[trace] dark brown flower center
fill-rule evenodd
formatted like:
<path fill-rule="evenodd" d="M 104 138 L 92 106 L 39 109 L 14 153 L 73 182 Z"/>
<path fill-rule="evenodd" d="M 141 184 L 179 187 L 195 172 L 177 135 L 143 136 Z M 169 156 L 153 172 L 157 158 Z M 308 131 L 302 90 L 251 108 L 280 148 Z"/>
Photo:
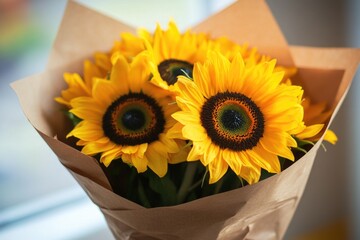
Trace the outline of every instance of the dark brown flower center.
<path fill-rule="evenodd" d="M 177 81 L 177 77 L 181 75 L 186 76 L 190 78 L 192 78 L 193 65 L 188 62 L 180 60 L 172 59 L 168 59 L 163 61 L 158 65 L 158 70 L 162 79 L 167 82 L 168 85 L 172 85 L 176 83 Z"/>
<path fill-rule="evenodd" d="M 200 116 L 202 125 L 206 130 L 213 143 L 224 149 L 228 148 L 234 151 L 241 151 L 252 148 L 257 145 L 264 132 L 264 124 L 265 124 L 263 115 L 258 106 L 248 97 L 240 93 L 235 93 L 225 92 L 223 93 L 219 93 L 208 99 L 202 107 L 201 115 Z"/>
<path fill-rule="evenodd" d="M 155 99 L 142 93 L 130 93 L 120 97 L 109 106 L 104 115 L 102 125 L 105 135 L 113 142 L 120 145 L 138 145 L 144 143 L 150 143 L 159 139 L 159 134 L 164 131 L 165 121 L 163 110 L 156 101 Z"/>

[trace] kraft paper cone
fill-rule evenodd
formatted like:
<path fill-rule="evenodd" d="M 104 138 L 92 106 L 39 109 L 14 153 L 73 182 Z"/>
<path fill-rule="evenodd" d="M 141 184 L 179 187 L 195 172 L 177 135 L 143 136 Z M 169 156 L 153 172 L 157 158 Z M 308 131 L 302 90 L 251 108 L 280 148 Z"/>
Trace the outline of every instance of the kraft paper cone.
<path fill-rule="evenodd" d="M 121 32 L 135 32 L 132 28 L 71 1 L 67 8 L 50 56 L 49 62 L 44 73 L 15 82 L 12 86 L 16 92 L 23 110 L 28 120 L 82 187 L 94 203 L 101 209 L 112 232 L 117 239 L 282 239 L 300 200 L 322 139 L 304 156 L 283 172 L 258 183 L 235 190 L 207 197 L 176 206 L 147 209 L 112 193 L 110 185 L 96 160 L 83 154 L 69 145 L 64 136 L 69 132 L 70 126 L 54 99 L 66 86 L 62 76 L 64 72 L 81 72 L 83 60 L 90 59 L 94 52 L 109 50 Z M 252 46 L 257 47 L 260 52 L 278 58 L 282 65 L 298 67 L 299 73 L 294 81 L 303 86 L 308 96 L 316 101 L 327 101 L 331 107 L 332 114 L 327 127 L 331 123 L 346 95 L 360 60 L 360 49 L 289 47 L 265 2 L 261 0 L 239 0 L 233 5 L 195 27 L 193 31 L 210 33 L 214 37 L 225 36 L 239 43 L 247 42 Z"/>

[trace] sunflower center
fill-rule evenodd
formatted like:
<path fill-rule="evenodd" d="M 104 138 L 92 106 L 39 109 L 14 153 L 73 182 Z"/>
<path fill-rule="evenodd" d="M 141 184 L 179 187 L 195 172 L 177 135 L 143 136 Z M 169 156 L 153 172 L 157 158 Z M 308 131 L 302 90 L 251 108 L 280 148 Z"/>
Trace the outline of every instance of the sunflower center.
<path fill-rule="evenodd" d="M 232 131 L 236 130 L 242 126 L 244 122 L 244 120 L 242 116 L 238 111 L 229 109 L 230 110 L 225 110 L 223 114 L 221 116 L 221 121 L 225 129 Z"/>
<path fill-rule="evenodd" d="M 113 142 L 120 145 L 130 145 L 132 146 L 144 143 L 150 143 L 159 139 L 159 134 L 163 132 L 165 123 L 165 117 L 162 109 L 156 101 L 156 100 L 149 96 L 142 93 L 130 93 L 120 97 L 109 106 L 104 115 L 102 125 L 105 135 Z"/>
<path fill-rule="evenodd" d="M 135 131 L 140 129 L 145 125 L 146 121 L 145 116 L 143 112 L 137 109 L 131 109 L 126 112 L 123 115 L 121 119 L 122 123 L 123 124 L 125 128 Z"/>
<path fill-rule="evenodd" d="M 168 83 L 168 85 L 172 85 L 176 83 L 177 81 L 177 77 L 181 75 L 186 76 L 192 78 L 193 65 L 188 62 L 180 60 L 172 59 L 168 59 L 163 61 L 158 65 L 158 70 L 160 74 L 162 79 Z"/>
<path fill-rule="evenodd" d="M 207 100 L 202 107 L 201 115 L 200 116 L 202 125 L 211 139 L 213 143 L 217 144 L 220 148 L 224 149 L 228 148 L 234 151 L 241 151 L 252 148 L 257 145 L 258 142 L 263 135 L 264 131 L 264 117 L 258 106 L 249 98 L 243 94 L 237 93 L 223 92 L 225 93 L 218 93 Z"/>

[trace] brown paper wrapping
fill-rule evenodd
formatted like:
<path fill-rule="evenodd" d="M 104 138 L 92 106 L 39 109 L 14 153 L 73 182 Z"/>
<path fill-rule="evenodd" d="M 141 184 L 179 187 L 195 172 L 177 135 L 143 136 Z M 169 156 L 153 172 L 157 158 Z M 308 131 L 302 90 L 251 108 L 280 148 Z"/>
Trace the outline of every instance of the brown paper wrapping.
<path fill-rule="evenodd" d="M 118 39 L 120 31 L 135 32 L 132 28 L 78 4 L 70 0 L 50 56 L 49 62 L 44 73 L 15 82 L 12 86 L 18 95 L 20 103 L 26 116 L 32 125 L 78 182 L 94 203 L 101 209 L 112 232 L 117 239 L 282 239 L 300 200 L 320 144 L 321 140 L 303 157 L 283 172 L 251 186 L 207 197 L 176 206 L 147 209 L 114 194 L 104 174 L 95 159 L 84 155 L 67 144 L 64 137 L 70 128 L 58 105 L 52 100 L 66 87 L 62 78 L 63 72 L 81 72 L 83 59 L 89 59 L 95 51 L 106 51 L 111 48 L 114 40 Z M 360 50 L 356 49 L 292 47 L 288 45 L 264 0 L 239 0 L 230 7 L 206 20 L 193 28 L 194 31 L 210 33 L 214 37 L 225 36 L 239 43 L 247 42 L 252 46 L 258 47 L 259 51 L 277 58 L 280 64 L 299 67 L 299 74 L 294 81 L 302 85 L 309 96 L 316 101 L 328 101 L 333 112 L 329 124 L 336 114 L 348 90 L 360 60 Z"/>

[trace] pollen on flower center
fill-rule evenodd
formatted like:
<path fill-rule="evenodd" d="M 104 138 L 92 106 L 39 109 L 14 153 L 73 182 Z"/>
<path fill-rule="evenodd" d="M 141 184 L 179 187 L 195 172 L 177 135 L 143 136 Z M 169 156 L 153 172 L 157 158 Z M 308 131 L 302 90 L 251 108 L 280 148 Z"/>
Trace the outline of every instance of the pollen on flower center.
<path fill-rule="evenodd" d="M 181 75 L 187 76 L 191 78 L 192 78 L 193 65 L 188 62 L 180 60 L 172 59 L 168 59 L 163 61 L 158 65 L 158 70 L 162 79 L 167 82 L 168 85 L 172 85 L 176 83 L 177 81 L 177 77 Z"/>
<path fill-rule="evenodd" d="M 225 93 L 219 93 L 213 96 L 206 101 L 202 108 L 201 114 L 200 116 L 202 125 L 206 130 L 208 135 L 212 141 L 223 149 L 227 148 L 236 151 L 242 151 L 248 149 L 252 149 L 258 142 L 263 135 L 264 131 L 264 118 L 262 113 L 256 104 L 249 98 L 243 94 L 237 93 L 223 92 Z"/>
<path fill-rule="evenodd" d="M 142 93 L 129 93 L 129 94 L 121 96 L 110 105 L 103 116 L 103 120 L 102 125 L 105 135 L 113 142 L 120 145 L 138 145 L 144 143 L 150 143 L 159 139 L 159 134 L 164 131 L 165 119 L 162 109 L 158 104 L 155 99 Z"/>

